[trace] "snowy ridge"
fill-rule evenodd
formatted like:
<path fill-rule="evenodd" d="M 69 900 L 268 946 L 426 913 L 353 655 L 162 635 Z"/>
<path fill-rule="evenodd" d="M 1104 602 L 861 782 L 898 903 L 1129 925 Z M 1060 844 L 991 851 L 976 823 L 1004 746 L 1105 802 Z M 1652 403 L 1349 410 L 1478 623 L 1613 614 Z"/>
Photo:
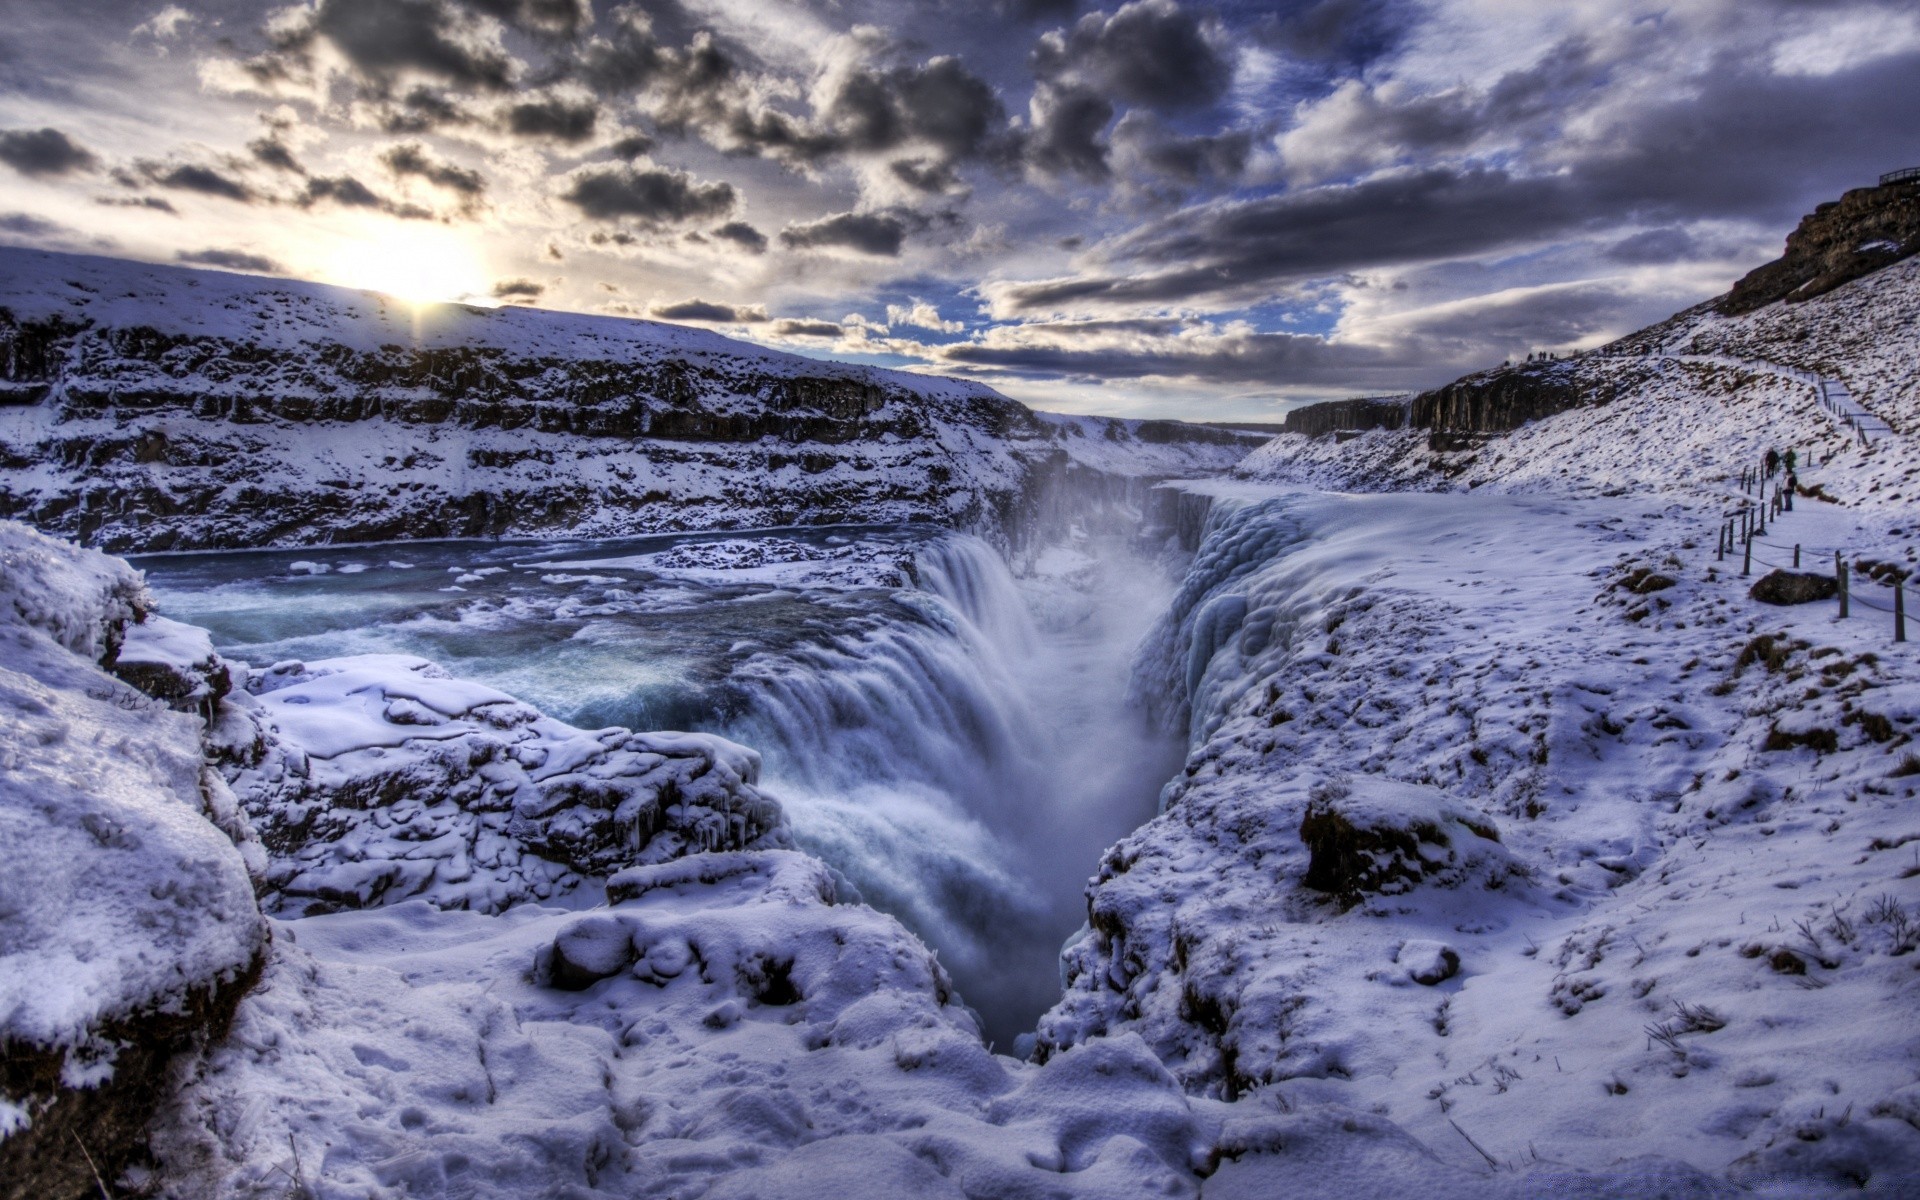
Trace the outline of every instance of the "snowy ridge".
<path fill-rule="evenodd" d="M 1591 495 L 1656 493 L 1689 503 L 1715 503 L 1727 484 L 1771 447 L 1799 447 L 1803 462 L 1833 460 L 1822 484 L 1833 499 L 1856 508 L 1920 495 L 1920 341 L 1920 260 L 1908 259 L 1806 302 L 1773 305 L 1739 317 L 1722 317 L 1703 305 L 1597 351 L 1548 365 L 1547 369 L 1588 397 L 1589 403 L 1459 449 L 1436 449 L 1426 430 L 1372 431 L 1346 441 L 1284 434 L 1249 455 L 1234 473 L 1244 478 L 1345 490 L 1470 490 Z M 1855 405 L 1892 431 L 1866 445 L 1822 403 L 1819 379 L 1837 381 Z"/>
<path fill-rule="evenodd" d="M 116 550 L 153 550 L 508 535 L 619 536 L 647 532 L 875 521 L 931 521 L 1017 540 L 1027 510 L 1080 477 L 1157 478 L 1213 472 L 1232 464 L 1254 440 L 1175 423 L 1041 417 L 980 384 L 812 360 L 662 323 L 508 308 L 418 307 L 335 287 L 0 247 L 0 513 Z"/>

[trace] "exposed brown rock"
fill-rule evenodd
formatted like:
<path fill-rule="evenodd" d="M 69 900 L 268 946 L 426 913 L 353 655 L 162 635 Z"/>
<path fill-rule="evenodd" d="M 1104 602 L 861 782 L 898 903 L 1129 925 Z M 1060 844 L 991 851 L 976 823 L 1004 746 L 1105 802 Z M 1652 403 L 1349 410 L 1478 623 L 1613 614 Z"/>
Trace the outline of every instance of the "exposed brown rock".
<path fill-rule="evenodd" d="M 1838 584 L 1832 575 L 1776 569 L 1757 580 L 1750 589 L 1750 597 L 1761 602 L 1776 605 L 1794 605 L 1832 599 L 1837 596 Z"/>
<path fill-rule="evenodd" d="M 1781 300 L 1798 301 L 1812 298 L 1920 251 L 1920 181 L 1849 190 L 1838 201 L 1820 205 L 1788 236 L 1784 256 L 1745 275 L 1715 306 L 1721 314 L 1736 316 Z"/>

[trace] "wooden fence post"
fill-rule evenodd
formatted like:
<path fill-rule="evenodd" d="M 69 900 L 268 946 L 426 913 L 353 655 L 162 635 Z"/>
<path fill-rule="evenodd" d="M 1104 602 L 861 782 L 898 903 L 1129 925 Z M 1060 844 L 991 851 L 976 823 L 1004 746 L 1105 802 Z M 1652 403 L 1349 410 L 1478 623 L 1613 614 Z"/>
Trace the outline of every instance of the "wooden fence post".
<path fill-rule="evenodd" d="M 1835 572 L 1838 591 L 1839 617 L 1843 619 L 1847 618 L 1849 614 L 1849 594 L 1847 569 L 1840 551 L 1835 550 Z"/>
<path fill-rule="evenodd" d="M 1742 576 L 1750 575 L 1751 569 L 1753 535 L 1750 530 L 1745 540 Z"/>
<path fill-rule="evenodd" d="M 1794 545 L 1793 558 L 1793 563 L 1794 569 L 1798 570 L 1801 566 L 1801 545 L 1797 543 Z"/>
<path fill-rule="evenodd" d="M 1894 641 L 1899 642 L 1906 642 L 1906 630 L 1904 592 L 1905 575 L 1896 575 L 1893 587 L 1894 593 Z"/>

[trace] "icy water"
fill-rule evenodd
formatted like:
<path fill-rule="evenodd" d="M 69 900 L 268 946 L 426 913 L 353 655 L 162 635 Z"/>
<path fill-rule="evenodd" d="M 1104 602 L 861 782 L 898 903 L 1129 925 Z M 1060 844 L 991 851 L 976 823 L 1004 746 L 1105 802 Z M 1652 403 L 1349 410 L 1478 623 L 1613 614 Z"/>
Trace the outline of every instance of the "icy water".
<path fill-rule="evenodd" d="M 413 653 L 510 692 L 575 725 L 716 731 L 763 752 L 766 788 L 785 803 L 798 840 L 934 946 L 1002 1050 L 1058 996 L 1057 950 L 1085 918 L 1081 891 L 1103 848 L 1151 815 L 1160 786 L 1180 764 L 1180 747 L 1125 703 L 1131 652 L 1170 586 L 1139 563 L 1055 551 L 1042 582 L 1017 583 L 992 547 L 966 535 L 905 526 L 538 543 L 443 543 L 151 557 L 137 560 L 167 615 L 210 628 L 223 654 L 255 664 L 363 653 Z"/>

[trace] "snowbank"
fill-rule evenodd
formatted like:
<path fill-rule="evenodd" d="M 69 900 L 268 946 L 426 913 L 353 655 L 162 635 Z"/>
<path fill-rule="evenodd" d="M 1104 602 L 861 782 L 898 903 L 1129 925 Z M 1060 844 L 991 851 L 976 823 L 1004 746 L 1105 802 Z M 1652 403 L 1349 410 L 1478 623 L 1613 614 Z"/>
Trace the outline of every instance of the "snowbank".
<path fill-rule="evenodd" d="M 198 723 L 103 672 L 94 660 L 113 654 L 144 602 L 139 578 L 124 563 L 0 523 L 0 810 L 0 1048 L 7 1062 L 0 1080 L 0 1179 L 41 1195 L 84 1187 L 88 1174 L 75 1137 L 111 1172 L 124 1161 L 152 1108 L 156 1083 L 173 1052 L 220 1029 L 259 965 L 266 938 L 244 852 L 214 820 L 240 833 L 227 789 L 202 763 Z"/>

